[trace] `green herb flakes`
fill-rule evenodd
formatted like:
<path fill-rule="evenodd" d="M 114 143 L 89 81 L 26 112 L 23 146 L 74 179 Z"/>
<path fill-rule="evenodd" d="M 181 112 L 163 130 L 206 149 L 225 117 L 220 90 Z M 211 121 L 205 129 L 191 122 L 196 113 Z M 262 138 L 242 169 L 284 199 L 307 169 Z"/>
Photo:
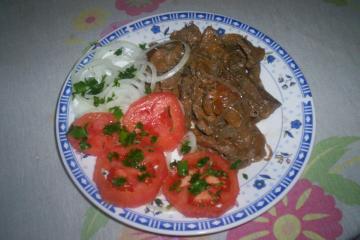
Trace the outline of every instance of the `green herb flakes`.
<path fill-rule="evenodd" d="M 122 55 L 123 51 L 123 48 L 121 48 L 117 49 L 114 53 L 114 55 L 118 56 Z"/>
<path fill-rule="evenodd" d="M 206 164 L 210 159 L 209 157 L 204 157 L 200 159 L 199 159 L 197 163 L 197 167 L 199 167 L 200 168 L 205 166 Z"/>
<path fill-rule="evenodd" d="M 135 77 L 135 74 L 137 70 L 134 66 L 131 66 L 127 68 L 123 71 L 119 71 L 118 76 L 119 80 L 124 79 L 130 79 Z"/>
<path fill-rule="evenodd" d="M 188 191 L 193 195 L 197 195 L 201 193 L 202 191 L 206 190 L 209 185 L 205 180 L 200 177 L 200 174 L 196 173 L 197 174 L 193 174 L 190 180 L 190 186 L 188 187 Z"/>
<path fill-rule="evenodd" d="M 90 148 L 92 146 L 85 140 L 87 139 L 82 139 L 79 144 L 80 148 L 81 151 L 82 149 L 82 151 Z"/>
<path fill-rule="evenodd" d="M 124 146 L 128 146 L 134 143 L 134 142 L 136 138 L 136 133 L 134 132 L 129 132 L 125 129 L 123 127 L 120 131 L 119 136 L 119 142 Z"/>
<path fill-rule="evenodd" d="M 142 130 L 143 130 L 143 126 L 144 127 L 142 123 L 140 122 L 138 122 L 135 126 L 135 128 Z"/>
<path fill-rule="evenodd" d="M 127 181 L 128 180 L 124 177 L 120 177 L 112 179 L 112 181 L 111 181 L 114 186 L 119 187 L 123 186 Z"/>
<path fill-rule="evenodd" d="M 150 139 L 151 143 L 153 144 L 157 142 L 158 138 L 157 136 L 151 136 Z"/>
<path fill-rule="evenodd" d="M 97 107 L 100 105 L 101 105 L 105 103 L 105 98 L 100 98 L 96 96 L 94 96 L 93 100 L 93 104 L 96 108 Z"/>
<path fill-rule="evenodd" d="M 241 160 L 237 160 L 230 165 L 230 169 L 234 169 L 234 170 L 239 168 L 241 165 L 242 161 Z"/>
<path fill-rule="evenodd" d="M 111 134 L 116 133 L 120 131 L 121 129 L 120 123 L 118 122 L 114 122 L 116 123 L 112 123 L 105 125 L 105 127 L 103 129 L 103 133 L 106 135 L 113 135 Z"/>
<path fill-rule="evenodd" d="M 99 83 L 96 79 L 97 78 L 91 77 L 92 78 L 87 78 L 83 81 L 80 81 L 73 84 L 73 96 L 78 95 L 84 96 L 85 94 L 96 95 L 102 92 L 104 88 L 106 75 L 104 75 Z"/>
<path fill-rule="evenodd" d="M 145 90 L 144 93 L 148 95 L 149 94 L 152 92 L 150 85 L 146 84 L 145 86 Z"/>
<path fill-rule="evenodd" d="M 148 44 L 144 43 L 141 43 L 143 44 L 139 44 L 139 47 L 144 50 L 146 50 L 147 47 L 145 46 Z"/>
<path fill-rule="evenodd" d="M 113 159 L 119 159 L 119 154 L 116 152 L 109 152 L 107 155 L 108 160 L 109 160 L 111 163 Z"/>
<path fill-rule="evenodd" d="M 156 205 L 156 206 L 160 207 L 164 207 L 162 206 L 164 205 L 161 199 L 157 198 L 156 197 L 154 201 Z"/>
<path fill-rule="evenodd" d="M 138 180 L 142 182 L 144 182 L 147 178 L 151 178 L 153 176 L 149 173 L 147 172 L 145 172 L 140 175 L 138 175 Z"/>
<path fill-rule="evenodd" d="M 110 113 L 111 111 L 115 117 L 115 118 L 119 120 L 123 115 L 123 113 L 120 107 L 116 106 L 113 107 L 109 109 Z"/>
<path fill-rule="evenodd" d="M 177 174 L 182 177 L 185 176 L 189 175 L 188 174 L 188 164 L 187 160 L 181 160 L 183 161 L 179 161 L 177 164 Z"/>
<path fill-rule="evenodd" d="M 217 170 L 210 168 L 208 169 L 207 169 L 205 173 L 207 174 L 205 175 L 208 175 L 218 177 L 226 177 L 227 175 L 227 173 L 222 170 Z"/>
<path fill-rule="evenodd" d="M 169 191 L 174 191 L 179 192 L 180 190 L 181 180 L 177 180 L 169 187 Z"/>
<path fill-rule="evenodd" d="M 191 151 L 190 142 L 188 141 L 184 141 L 186 142 L 182 143 L 180 150 L 180 151 L 182 154 L 186 154 L 190 152 Z"/>
<path fill-rule="evenodd" d="M 86 137 L 88 136 L 87 133 L 86 126 L 84 127 L 76 126 L 72 125 L 69 130 L 68 133 L 70 135 L 76 139 L 88 138 Z"/>
<path fill-rule="evenodd" d="M 123 163 L 125 166 L 130 167 L 137 168 L 139 165 L 144 159 L 144 153 L 139 149 L 133 149 L 127 154 Z"/>

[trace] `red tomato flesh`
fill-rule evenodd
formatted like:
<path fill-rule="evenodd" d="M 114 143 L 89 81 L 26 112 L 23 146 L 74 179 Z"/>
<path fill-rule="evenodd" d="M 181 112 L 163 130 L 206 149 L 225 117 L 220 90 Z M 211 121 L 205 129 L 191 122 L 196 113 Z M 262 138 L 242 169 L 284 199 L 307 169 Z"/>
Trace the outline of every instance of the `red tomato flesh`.
<path fill-rule="evenodd" d="M 97 155 L 102 154 L 105 147 L 109 145 L 113 142 L 113 136 L 107 136 L 103 134 L 103 128 L 108 124 L 116 122 L 116 120 L 113 114 L 108 112 L 94 112 L 90 113 L 87 113 L 77 119 L 73 122 L 72 126 L 76 126 L 81 127 L 86 129 L 87 133 L 87 139 L 83 141 L 89 144 L 87 149 L 81 149 L 80 144 L 81 140 L 75 138 L 70 134 L 68 134 L 68 139 L 71 145 L 78 151 L 87 154 L 93 155 Z"/>
<path fill-rule="evenodd" d="M 172 151 L 179 145 L 185 133 L 185 123 L 184 114 L 180 102 L 174 94 L 170 93 L 153 93 L 143 97 L 131 104 L 128 110 L 125 114 L 122 120 L 123 124 L 130 130 L 133 130 L 137 123 L 140 122 L 144 125 L 144 129 L 151 134 L 158 136 L 158 138 L 154 145 L 164 151 Z"/>
<path fill-rule="evenodd" d="M 197 218 L 204 217 L 219 217 L 232 207 L 235 205 L 237 196 L 239 192 L 239 187 L 236 170 L 231 170 L 228 162 L 215 153 L 207 152 L 197 152 L 188 154 L 183 157 L 183 161 L 187 160 L 188 166 L 188 172 L 187 176 L 179 176 L 179 174 L 176 167 L 171 170 L 162 187 L 162 191 L 169 202 L 181 213 L 187 217 L 193 217 Z M 206 187 L 202 189 L 202 191 L 195 194 L 188 189 L 194 189 L 195 185 L 199 184 L 206 182 Z M 209 158 L 205 165 L 198 167 L 199 159 Z M 195 179 L 195 175 L 200 176 L 198 181 L 190 182 Z"/>
<path fill-rule="evenodd" d="M 109 157 L 104 155 L 97 159 L 93 178 L 104 201 L 105 201 L 119 207 L 138 207 L 154 200 L 160 190 L 162 183 L 168 172 L 165 158 L 162 152 L 157 150 L 149 152 L 148 150 L 136 147 L 127 148 L 127 149 L 118 146 L 111 149 L 107 154 L 116 152 L 118 154 L 118 158 L 112 158 L 110 162 Z M 144 157 L 140 165 L 145 167 L 147 169 L 142 171 L 138 168 L 126 166 L 124 162 L 129 153 L 136 149 L 142 151 Z M 114 184 L 114 181 L 118 180 L 121 178 L 126 179 L 126 183 L 119 185 Z M 145 173 L 151 175 L 139 181 L 140 176 Z"/>

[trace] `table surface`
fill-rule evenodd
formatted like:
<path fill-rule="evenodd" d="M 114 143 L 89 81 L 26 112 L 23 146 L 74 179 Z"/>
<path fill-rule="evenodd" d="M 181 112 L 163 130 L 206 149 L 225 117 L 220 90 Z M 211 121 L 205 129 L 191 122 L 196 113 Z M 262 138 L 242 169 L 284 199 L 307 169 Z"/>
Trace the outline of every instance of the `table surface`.
<path fill-rule="evenodd" d="M 48 1 L 2 0 L 0 4 L 0 85 L 1 116 L 0 121 L 0 153 L 2 164 L 0 171 L 0 239 L 169 239 L 165 237 L 142 232 L 114 221 L 97 211 L 78 191 L 64 170 L 57 149 L 54 131 L 55 108 L 61 87 L 74 62 L 91 43 L 118 26 L 145 16 L 169 11 L 186 10 L 215 12 L 235 18 L 252 26 L 271 36 L 290 53 L 301 67 L 311 87 L 315 104 L 317 124 L 315 150 L 310 161 L 312 174 L 305 173 L 295 186 L 287 195 L 287 201 L 282 201 L 254 221 L 231 230 L 195 239 L 271 239 L 296 237 L 300 239 L 352 239 L 360 234 L 360 113 L 360 2 L 355 0 L 254 1 L 156 0 L 132 0 Z M 300 203 L 307 205 L 306 216 L 295 208 Z"/>

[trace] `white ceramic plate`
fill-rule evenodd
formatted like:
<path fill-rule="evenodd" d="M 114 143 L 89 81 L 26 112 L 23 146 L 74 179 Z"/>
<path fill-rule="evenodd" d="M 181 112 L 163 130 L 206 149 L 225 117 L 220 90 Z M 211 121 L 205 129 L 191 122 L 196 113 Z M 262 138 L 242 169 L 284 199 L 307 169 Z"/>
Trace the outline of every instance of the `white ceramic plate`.
<path fill-rule="evenodd" d="M 164 211 L 158 208 L 155 203 L 135 209 L 122 209 L 106 203 L 102 200 L 92 179 L 92 174 L 95 158 L 82 156 L 75 153 L 66 138 L 66 132 L 74 117 L 70 108 L 71 92 L 71 78 L 67 78 L 61 91 L 56 111 L 56 136 L 61 157 L 67 171 L 75 184 L 85 196 L 89 200 L 101 210 L 120 222 L 133 226 L 140 229 L 157 233 L 172 235 L 195 235 L 212 233 L 225 230 L 239 225 L 249 221 L 271 208 L 275 204 L 289 191 L 298 179 L 308 160 L 314 140 L 315 126 L 314 108 L 311 91 L 307 82 L 299 67 L 293 59 L 282 47 L 269 37 L 252 27 L 237 20 L 224 16 L 212 13 L 198 12 L 170 12 L 141 19 L 123 26 L 98 41 L 100 46 L 105 45 L 117 39 L 122 39 L 138 43 L 147 43 L 168 38 L 171 32 L 182 28 L 187 23 L 192 21 L 203 30 L 210 25 L 217 30 L 219 34 L 230 33 L 236 33 L 244 35 L 255 45 L 265 49 L 266 55 L 261 64 L 261 78 L 265 87 L 282 105 L 267 119 L 259 123 L 259 127 L 264 134 L 274 153 L 270 161 L 260 161 L 240 171 L 238 177 L 240 184 L 240 193 L 237 199 L 237 205 L 221 217 L 214 219 L 198 219 L 186 218 L 176 211 Z M 88 53 L 83 56 L 75 67 L 79 69 L 91 62 L 95 45 Z M 167 204 L 163 197 L 159 196 L 166 206 Z"/>

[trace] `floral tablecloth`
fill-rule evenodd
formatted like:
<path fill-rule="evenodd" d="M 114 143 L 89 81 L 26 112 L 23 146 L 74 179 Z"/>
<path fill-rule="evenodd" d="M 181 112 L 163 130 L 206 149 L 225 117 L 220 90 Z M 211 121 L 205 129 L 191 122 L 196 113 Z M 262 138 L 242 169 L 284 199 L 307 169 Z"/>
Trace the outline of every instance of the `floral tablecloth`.
<path fill-rule="evenodd" d="M 1 138 L 0 143 L 2 167 L 0 171 L 1 184 L 0 211 L 2 217 L 0 221 L 0 239 L 158 239 L 353 239 L 360 235 L 360 65 L 360 2 L 355 0 L 261 1 L 150 0 L 34 1 L 5 1 L 0 2 L 0 35 L 1 109 L 0 126 Z M 317 117 L 317 139 L 310 161 L 301 178 L 290 192 L 274 207 L 252 221 L 228 231 L 206 236 L 182 238 L 155 235 L 125 226 L 112 220 L 90 205 L 75 188 L 65 173 L 57 153 L 54 134 L 54 111 L 59 91 L 68 72 L 77 58 L 98 39 L 120 26 L 138 18 L 153 14 L 176 10 L 194 10 L 214 12 L 233 17 L 259 29 L 272 37 L 288 50 L 302 68 L 312 89 Z"/>

